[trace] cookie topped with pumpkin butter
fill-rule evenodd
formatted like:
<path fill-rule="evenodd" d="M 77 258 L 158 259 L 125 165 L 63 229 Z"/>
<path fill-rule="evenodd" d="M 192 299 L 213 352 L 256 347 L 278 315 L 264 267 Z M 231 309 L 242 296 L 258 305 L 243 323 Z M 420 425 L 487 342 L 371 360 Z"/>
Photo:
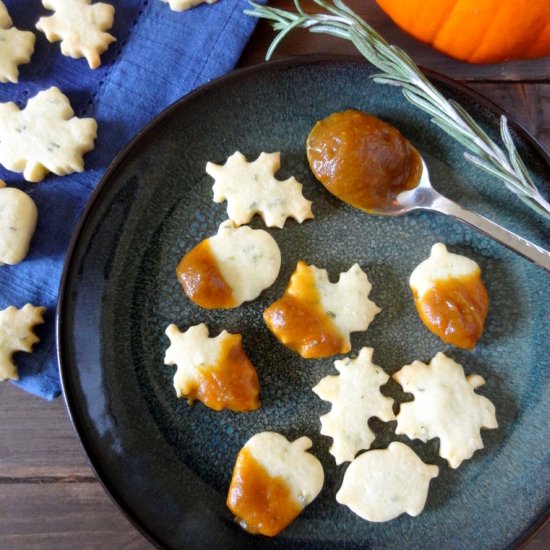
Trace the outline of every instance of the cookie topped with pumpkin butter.
<path fill-rule="evenodd" d="M 255 230 L 247 226 L 237 227 L 229 220 L 221 224 L 217 234 L 202 241 L 185 254 L 176 269 L 176 273 L 186 295 L 196 304 L 207 309 L 228 309 L 237 307 L 243 303 L 254 299 L 274 282 L 279 272 L 281 261 L 281 255 L 278 245 L 271 235 L 263 230 Z"/>
<path fill-rule="evenodd" d="M 281 343 L 306 358 L 320 358 L 348 352 L 351 348 L 350 333 L 366 330 L 380 309 L 368 296 L 372 287 L 366 274 L 356 263 L 347 272 L 341 273 L 338 282 L 331 284 L 326 270 L 311 266 L 299 261 L 284 295 L 265 310 L 263 316 L 268 327 Z"/>
<path fill-rule="evenodd" d="M 243 349 L 241 334 L 231 334 L 224 330 L 217 337 L 209 337 L 209 331 L 205 324 L 194 325 L 182 334 L 176 325 L 172 324 L 166 328 L 166 333 L 171 343 L 165 354 L 165 364 L 178 366 L 173 379 L 177 397 L 186 397 L 191 404 L 195 400 L 202 401 L 206 406 L 214 410 L 228 409 L 239 412 L 259 409 L 259 383 L 256 371 Z"/>
<path fill-rule="evenodd" d="M 263 432 L 255 435 L 245 444 L 238 454 L 227 498 L 227 506 L 235 516 L 240 526 L 251 534 L 260 534 L 268 536 L 275 536 L 287 527 L 317 496 L 321 490 L 324 482 L 324 472 L 320 461 L 307 451 L 312 445 L 310 438 L 302 437 L 292 442 L 276 432 Z"/>
<path fill-rule="evenodd" d="M 477 263 L 467 257 L 449 252 L 443 243 L 437 243 L 432 246 L 430 257 L 418 265 L 410 276 L 410 285 L 418 312 L 425 325 L 444 342 L 461 348 L 472 349 L 482 335 L 487 314 L 489 301 L 488 294 L 481 278 L 481 272 Z"/>

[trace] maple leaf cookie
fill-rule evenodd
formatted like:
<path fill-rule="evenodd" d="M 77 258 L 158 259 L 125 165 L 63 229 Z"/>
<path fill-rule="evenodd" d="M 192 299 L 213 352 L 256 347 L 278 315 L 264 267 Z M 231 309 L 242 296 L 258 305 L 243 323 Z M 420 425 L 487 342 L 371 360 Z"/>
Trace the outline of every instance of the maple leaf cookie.
<path fill-rule="evenodd" d="M 25 179 L 30 182 L 39 182 L 50 172 L 61 175 L 82 171 L 84 167 L 83 154 L 92 150 L 97 130 L 97 122 L 91 118 L 80 119 L 75 116 L 68 99 L 56 86 L 39 93 L 28 101 L 26 108 L 22 110 L 13 102 L 0 103 L 0 164 L 15 172 L 23 172 Z"/>
<path fill-rule="evenodd" d="M 0 312 L 0 381 L 4 381 L 9 379 L 18 380 L 18 373 L 17 368 L 12 359 L 12 355 L 16 352 L 20 351 L 31 352 L 34 344 L 40 341 L 33 331 L 33 327 L 44 322 L 43 315 L 46 308 L 42 307 L 36 307 L 30 304 L 26 304 L 23 308 L 18 309 L 12 305 Z"/>
<path fill-rule="evenodd" d="M 480 269 L 477 263 L 466 257 L 448 252 L 444 244 L 437 243 L 432 246 L 430 257 L 417 266 L 410 276 L 410 285 L 418 312 L 425 325 L 444 342 L 461 348 L 472 349 L 482 334 L 488 310 L 489 298 L 481 277 Z"/>
<path fill-rule="evenodd" d="M 224 165 L 219 165 L 209 162 L 206 167 L 206 171 L 215 181 L 213 186 L 214 202 L 220 203 L 227 199 L 227 212 L 230 219 L 237 225 L 248 224 L 255 214 L 259 214 L 267 226 L 282 228 L 287 218 L 291 217 L 301 224 L 306 218 L 313 218 L 310 201 L 304 198 L 302 194 L 302 184 L 292 177 L 284 181 L 277 180 L 273 175 L 280 169 L 280 153 L 262 153 L 255 161 L 248 163 L 245 158 L 239 151 L 228 158 Z"/>
<path fill-rule="evenodd" d="M 402 404 L 398 415 L 396 434 L 404 434 L 413 439 L 419 439 L 425 442 L 436 437 L 440 439 L 439 455 L 447 460 L 451 468 L 457 468 L 465 459 L 469 459 L 476 450 L 484 448 L 480 433 L 481 428 L 494 429 L 498 427 L 494 406 L 486 397 L 476 394 L 474 390 L 485 383 L 484 379 L 478 375 L 465 376 L 462 366 L 442 353 L 438 353 L 428 365 L 418 361 L 404 367 L 392 376 L 402 386 L 405 391 L 414 395 L 414 400 Z"/>
<path fill-rule="evenodd" d="M 306 451 L 312 446 L 311 440 L 304 436 L 290 443 L 284 436 L 274 432 L 263 432 L 253 436 L 244 446 L 238 454 L 227 498 L 227 506 L 235 516 L 241 527 L 250 533 L 273 536 L 285 529 L 320 492 L 324 482 L 324 472 L 319 460 Z"/>
<path fill-rule="evenodd" d="M 354 264 L 348 272 L 341 273 L 337 283 L 330 283 L 326 270 L 311 266 L 299 261 L 284 295 L 265 310 L 263 316 L 268 327 L 281 343 L 300 354 L 303 358 L 320 358 L 351 351 L 350 333 L 367 329 L 374 317 L 380 310 L 377 305 L 368 298 L 372 286 L 367 277 L 358 264 Z"/>
<path fill-rule="evenodd" d="M 114 19 L 114 7 L 106 3 L 91 4 L 91 0 L 42 0 L 42 4 L 46 9 L 54 11 L 55 15 L 41 17 L 35 27 L 44 33 L 49 42 L 61 41 L 61 51 L 63 55 L 75 58 L 85 57 L 90 67 L 94 69 L 101 65 L 100 56 L 116 39 L 106 31 L 112 27 Z"/>
<path fill-rule="evenodd" d="M 373 348 L 363 347 L 356 359 L 335 360 L 334 364 L 340 375 L 324 377 L 312 390 L 322 399 L 332 403 L 331 411 L 321 417 L 321 434 L 332 437 L 334 441 L 329 451 L 335 458 L 337 464 L 352 460 L 360 450 L 369 449 L 376 436 L 367 424 L 371 416 L 387 422 L 395 419 L 392 409 L 393 400 L 380 394 L 380 387 L 388 382 L 389 376 L 378 366 L 372 363 Z"/>
<path fill-rule="evenodd" d="M 173 379 L 177 397 L 186 397 L 190 403 L 197 399 L 213 410 L 219 411 L 226 408 L 238 412 L 259 409 L 259 383 L 256 371 L 243 349 L 241 335 L 229 333 L 225 330 L 216 337 L 210 338 L 208 330 L 205 324 L 193 326 L 183 333 L 172 323 L 165 331 L 172 344 L 166 351 L 164 363 L 168 365 L 176 365 L 177 369 Z"/>
<path fill-rule="evenodd" d="M 398 442 L 391 442 L 387 449 L 369 451 L 360 455 L 350 465 L 345 473 L 342 485 L 336 496 L 338 502 L 347 506 L 363 519 L 373 522 L 383 522 L 391 520 L 404 513 L 414 516 L 419 515 L 425 507 L 430 480 L 438 476 L 439 470 L 436 465 L 427 465 L 405 444 Z"/>
<path fill-rule="evenodd" d="M 253 229 L 247 226 L 237 227 L 230 220 L 221 224 L 217 234 L 202 241 L 187 253 L 177 266 L 176 273 L 186 295 L 199 306 L 210 309 L 221 308 L 235 308 L 243 303 L 254 299 L 274 282 L 279 272 L 281 261 L 280 250 L 275 240 L 266 231 Z"/>
<path fill-rule="evenodd" d="M 170 7 L 173 11 L 180 12 L 187 10 L 198 5 L 202 3 L 206 3 L 211 4 L 215 3 L 217 0 L 162 0 L 163 2 L 168 3 Z"/>
<path fill-rule="evenodd" d="M 19 74 L 18 65 L 28 63 L 34 51 L 35 39 L 35 35 L 29 31 L 21 31 L 14 27 L 4 3 L 0 0 L 0 82 L 4 83 L 8 82 L 17 83 Z"/>
<path fill-rule="evenodd" d="M 6 188 L 4 182 L 0 179 L 0 265 L 5 264 L 13 265 L 22 261 L 28 252 L 31 239 L 34 233 L 37 221 L 37 207 L 29 195 L 15 188 Z"/>

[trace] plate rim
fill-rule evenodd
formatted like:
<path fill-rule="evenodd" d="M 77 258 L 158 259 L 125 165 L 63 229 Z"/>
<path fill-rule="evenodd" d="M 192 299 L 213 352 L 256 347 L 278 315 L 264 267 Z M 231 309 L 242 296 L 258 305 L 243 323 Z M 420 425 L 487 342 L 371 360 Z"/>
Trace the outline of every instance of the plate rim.
<path fill-rule="evenodd" d="M 131 140 L 119 150 L 104 172 L 86 203 L 72 234 L 63 264 L 62 276 L 60 280 L 55 318 L 55 333 L 58 367 L 64 403 L 73 429 L 76 434 L 89 466 L 106 493 L 130 524 L 157 548 L 166 548 L 158 538 L 136 515 L 112 485 L 107 475 L 92 461 L 91 443 L 87 441 L 86 430 L 82 425 L 73 402 L 75 397 L 70 395 L 70 382 L 67 371 L 69 361 L 65 359 L 64 347 L 66 326 L 65 319 L 65 307 L 71 300 L 66 294 L 72 272 L 71 267 L 78 247 L 79 241 L 90 215 L 112 175 L 147 135 L 173 113 L 202 94 L 244 76 L 283 67 L 289 68 L 302 65 L 353 64 L 371 64 L 361 55 L 339 54 L 302 54 L 259 63 L 254 65 L 236 69 L 204 84 L 180 98 L 168 106 L 141 128 Z M 550 168 L 550 151 L 520 122 L 510 115 L 502 108 L 480 93 L 461 82 L 431 69 L 420 67 L 423 73 L 432 81 L 457 90 L 488 109 L 499 117 L 506 116 L 509 126 L 518 133 L 533 147 Z M 505 548 L 510 549 L 523 548 L 550 520 L 550 497 L 545 508 L 533 521 L 524 532 Z"/>

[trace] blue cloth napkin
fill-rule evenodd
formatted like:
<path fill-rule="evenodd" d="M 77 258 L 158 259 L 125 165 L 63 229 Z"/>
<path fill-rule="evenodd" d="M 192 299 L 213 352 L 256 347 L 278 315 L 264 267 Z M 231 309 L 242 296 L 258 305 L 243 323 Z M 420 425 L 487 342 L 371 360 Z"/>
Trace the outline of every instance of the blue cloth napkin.
<path fill-rule="evenodd" d="M 98 135 L 94 151 L 85 155 L 85 172 L 62 177 L 49 176 L 40 184 L 26 183 L 22 176 L 0 168 L 0 176 L 8 185 L 22 189 L 34 199 L 39 211 L 38 225 L 27 258 L 16 266 L 0 266 L 0 311 L 11 304 L 21 308 L 26 302 L 47 307 L 44 325 L 35 328 L 40 340 L 32 354 L 18 353 L 16 357 L 20 379 L 15 384 L 34 394 L 51 400 L 60 393 L 55 341 L 55 311 L 63 262 L 73 230 L 89 196 L 116 153 L 149 121 L 169 105 L 198 86 L 229 71 L 236 64 L 257 20 L 242 13 L 248 5 L 246 0 L 220 0 L 213 5 L 203 4 L 184 12 L 174 12 L 162 0 L 106 0 L 115 6 L 115 22 L 110 32 L 117 39 L 102 56 L 102 66 L 95 70 L 89 69 L 85 59 L 73 59 L 61 55 L 59 43 L 50 44 L 34 26 L 41 15 L 52 15 L 37 1 L 4 0 L 15 26 L 20 29 L 34 31 L 37 38 L 35 52 L 29 64 L 20 66 L 19 84 L 0 84 L 0 102 L 15 101 L 22 109 L 29 98 L 54 85 L 67 95 L 77 116 L 95 118 L 98 123 Z"/>

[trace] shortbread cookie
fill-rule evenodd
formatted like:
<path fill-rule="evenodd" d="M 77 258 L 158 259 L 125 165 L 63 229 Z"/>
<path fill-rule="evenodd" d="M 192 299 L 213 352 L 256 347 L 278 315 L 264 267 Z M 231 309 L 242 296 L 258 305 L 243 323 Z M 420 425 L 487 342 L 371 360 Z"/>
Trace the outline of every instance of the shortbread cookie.
<path fill-rule="evenodd" d="M 370 451 L 361 455 L 352 462 L 345 473 L 342 485 L 336 496 L 338 502 L 347 506 L 356 514 L 367 521 L 376 522 L 383 522 L 391 520 L 404 513 L 414 516 L 419 515 L 424 508 L 428 492 L 430 480 L 438 476 L 439 470 L 436 465 L 427 465 L 405 444 L 398 442 L 391 442 L 387 449 Z"/>
<path fill-rule="evenodd" d="M 15 188 L 6 188 L 4 182 L 0 179 L 0 265 L 5 264 L 13 265 L 22 261 L 27 254 L 32 236 L 35 230 L 37 219 L 37 207 L 29 195 Z"/>
<path fill-rule="evenodd" d="M 50 172 L 61 175 L 82 171 L 84 167 L 83 154 L 92 150 L 97 130 L 97 122 L 91 118 L 80 119 L 75 116 L 68 99 L 57 87 L 51 87 L 30 99 L 26 107 L 22 111 L 14 102 L 0 103 L 0 164 L 10 170 L 23 173 L 26 180 L 32 182 L 39 182 Z"/>
<path fill-rule="evenodd" d="M 425 442 L 434 438 L 440 438 L 439 454 L 448 461 L 450 468 L 457 468 L 465 459 L 469 459 L 476 450 L 484 448 L 480 433 L 480 428 L 493 429 L 498 427 L 494 405 L 485 397 L 477 394 L 473 391 L 485 383 L 484 379 L 478 375 L 465 376 L 462 366 L 442 353 L 438 353 L 428 365 L 418 361 L 404 367 L 392 376 L 402 386 L 405 391 L 414 395 L 414 401 L 403 403 L 397 418 L 396 434 L 404 434 L 413 439 L 419 439 Z"/>
<path fill-rule="evenodd" d="M 376 314 L 381 311 L 368 297 L 372 287 L 367 276 L 357 264 L 353 265 L 348 272 L 341 274 L 338 283 L 330 283 L 326 270 L 307 265 L 299 261 L 284 295 L 265 310 L 263 316 L 268 327 L 282 343 L 305 358 L 319 358 L 349 352 L 351 348 L 350 333 L 366 330 Z"/>
<path fill-rule="evenodd" d="M 215 3 L 217 0 L 162 0 L 163 2 L 168 3 L 170 7 L 173 11 L 180 12 L 187 10 L 198 5 L 202 3 L 206 3 L 211 4 Z"/>
<path fill-rule="evenodd" d="M 216 337 L 209 338 L 208 329 L 205 324 L 190 327 L 187 331 L 181 333 L 175 324 L 167 326 L 166 333 L 172 343 L 166 351 L 164 363 L 168 365 L 176 365 L 177 369 L 174 378 L 174 386 L 178 397 L 186 397 L 191 404 L 195 399 L 203 402 L 209 408 L 218 411 L 226 408 L 238 412 L 259 409 L 259 383 L 256 371 L 243 349 L 241 335 L 229 333 L 225 330 Z"/>
<path fill-rule="evenodd" d="M 90 67 L 94 69 L 101 65 L 100 56 L 116 39 L 106 31 L 112 27 L 114 19 L 114 7 L 106 3 L 91 4 L 91 0 L 42 0 L 43 7 L 56 12 L 54 15 L 41 17 L 35 27 L 44 33 L 50 42 L 61 41 L 61 51 L 63 55 L 75 58 L 85 57 Z"/>
<path fill-rule="evenodd" d="M 16 352 L 20 351 L 31 352 L 34 344 L 39 342 L 39 338 L 34 334 L 33 329 L 35 326 L 44 322 L 43 315 L 46 308 L 42 307 L 36 307 L 30 304 L 26 304 L 23 308 L 18 309 L 12 305 L 0 312 L 0 381 L 11 379 L 16 380 L 19 378 L 17 368 L 12 359 L 12 355 Z"/>
<path fill-rule="evenodd" d="M 230 220 L 221 224 L 217 234 L 200 242 L 183 257 L 176 270 L 178 278 L 187 296 L 199 306 L 210 309 L 219 308 L 235 308 L 243 303 L 254 299 L 275 281 L 279 272 L 281 261 L 281 255 L 277 242 L 264 230 L 254 230 L 247 226 L 237 228 Z"/>
<path fill-rule="evenodd" d="M 466 257 L 448 252 L 444 244 L 438 243 L 432 246 L 430 257 L 417 266 L 410 276 L 410 283 L 416 307 L 424 324 L 445 342 L 461 348 L 472 349 L 482 334 L 488 309 L 489 298 L 481 277 L 480 269 L 477 263 Z"/>
<path fill-rule="evenodd" d="M 312 446 L 310 438 L 302 437 L 290 443 L 283 435 L 272 432 L 263 432 L 253 436 L 239 452 L 227 498 L 227 506 L 235 516 L 241 527 L 250 533 L 274 536 L 286 528 L 319 493 L 324 483 L 324 472 L 319 460 L 306 451 Z"/>
<path fill-rule="evenodd" d="M 268 227 L 283 227 L 287 218 L 291 217 L 300 223 L 309 218 L 313 218 L 310 201 L 304 198 L 302 194 L 302 184 L 292 177 L 284 181 L 277 180 L 273 175 L 280 169 L 280 153 L 262 153 L 255 161 L 248 163 L 245 158 L 239 151 L 228 158 L 224 165 L 218 165 L 208 162 L 205 171 L 214 178 L 215 182 L 213 186 L 214 202 L 220 203 L 227 199 L 227 212 L 230 219 L 237 225 L 249 223 L 253 216 L 259 213 Z"/>
<path fill-rule="evenodd" d="M 389 377 L 380 367 L 372 363 L 373 348 L 363 347 L 356 359 L 347 358 L 335 361 L 334 364 L 340 375 L 324 377 L 312 390 L 322 399 L 332 403 L 331 411 L 321 417 L 321 434 L 332 437 L 334 441 L 329 451 L 335 458 L 337 464 L 352 460 L 360 450 L 369 449 L 376 436 L 368 425 L 369 418 L 375 417 L 387 422 L 396 419 L 392 410 L 393 400 L 380 394 L 380 387 L 388 381 Z"/>
<path fill-rule="evenodd" d="M 35 40 L 35 35 L 29 31 L 21 31 L 14 27 L 11 19 L 3 2 L 0 0 L 0 82 L 4 83 L 7 82 L 17 83 L 19 74 L 18 65 L 29 63 L 34 50 Z"/>

